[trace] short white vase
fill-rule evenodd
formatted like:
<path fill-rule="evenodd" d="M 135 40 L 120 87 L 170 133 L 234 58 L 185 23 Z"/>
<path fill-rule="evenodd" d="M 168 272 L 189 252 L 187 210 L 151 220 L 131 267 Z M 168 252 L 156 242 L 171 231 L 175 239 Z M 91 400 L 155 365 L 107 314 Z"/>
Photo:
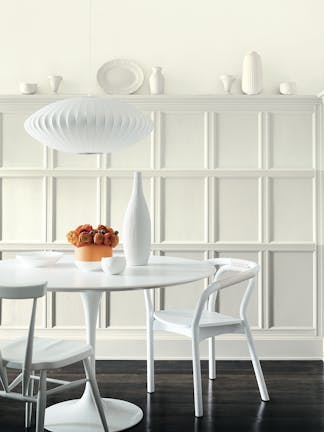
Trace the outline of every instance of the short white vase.
<path fill-rule="evenodd" d="M 54 75 L 50 75 L 49 77 L 48 75 L 49 84 L 51 89 L 53 93 L 57 93 L 60 85 L 63 78 L 62 76 Z"/>
<path fill-rule="evenodd" d="M 164 92 L 165 79 L 162 73 L 162 68 L 158 66 L 152 68 L 152 72 L 149 79 L 150 90 L 151 94 L 163 94 Z"/>
<path fill-rule="evenodd" d="M 235 77 L 233 75 L 229 75 L 226 74 L 222 75 L 219 78 L 222 83 L 224 90 L 225 93 L 227 94 L 231 94 L 231 88 L 234 81 L 235 81 Z"/>
<path fill-rule="evenodd" d="M 135 172 L 132 194 L 124 217 L 123 234 L 123 244 L 127 265 L 134 266 L 146 265 L 150 256 L 151 240 L 151 225 L 148 207 L 145 200 L 142 183 L 142 177 L 140 172 Z"/>
<path fill-rule="evenodd" d="M 247 54 L 246 55 L 243 62 L 242 81 L 242 89 L 243 93 L 250 95 L 255 95 L 261 93 L 262 89 L 262 66 L 261 59 L 260 55 L 256 52 L 252 51 Z"/>

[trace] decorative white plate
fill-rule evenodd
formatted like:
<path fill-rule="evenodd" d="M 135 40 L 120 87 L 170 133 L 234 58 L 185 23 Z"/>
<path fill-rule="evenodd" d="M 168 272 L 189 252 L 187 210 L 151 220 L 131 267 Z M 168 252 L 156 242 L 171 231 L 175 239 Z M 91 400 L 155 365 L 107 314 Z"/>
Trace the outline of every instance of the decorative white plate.
<path fill-rule="evenodd" d="M 125 59 L 114 59 L 103 64 L 99 69 L 97 73 L 97 80 L 101 88 L 108 94 L 129 94 L 133 93 L 140 88 L 144 80 L 144 74 L 142 69 L 135 62 Z"/>
<path fill-rule="evenodd" d="M 54 265 L 64 254 L 60 252 L 48 251 L 36 251 L 34 252 L 30 252 L 20 253 L 16 255 L 17 261 L 25 267 L 41 267 Z"/>

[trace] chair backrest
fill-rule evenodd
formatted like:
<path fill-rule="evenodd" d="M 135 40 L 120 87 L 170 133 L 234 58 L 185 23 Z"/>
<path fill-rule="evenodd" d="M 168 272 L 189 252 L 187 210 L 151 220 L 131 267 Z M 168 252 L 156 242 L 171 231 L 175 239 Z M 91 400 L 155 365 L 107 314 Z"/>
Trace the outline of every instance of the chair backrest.
<path fill-rule="evenodd" d="M 240 259 L 224 258 L 210 259 L 208 261 L 217 268 L 213 281 L 202 293 L 197 304 L 194 315 L 192 324 L 192 328 L 198 328 L 202 313 L 207 303 L 208 310 L 211 311 L 215 309 L 215 302 L 219 291 L 225 288 L 236 285 L 247 280 L 247 286 L 240 305 L 240 317 L 242 321 L 246 320 L 246 309 L 254 287 L 256 276 L 260 269 L 259 265 L 254 262 Z"/>
<path fill-rule="evenodd" d="M 32 310 L 29 325 L 26 346 L 24 361 L 22 372 L 22 394 L 26 395 L 30 379 L 32 359 L 34 334 L 37 302 L 37 299 L 44 296 L 46 293 L 47 282 L 39 282 L 36 284 L 10 284 L 6 283 L 5 285 L 0 283 L 0 299 L 33 299 Z M 8 392 L 8 380 L 6 370 L 4 367 L 0 350 L 0 381 L 5 391 Z"/>

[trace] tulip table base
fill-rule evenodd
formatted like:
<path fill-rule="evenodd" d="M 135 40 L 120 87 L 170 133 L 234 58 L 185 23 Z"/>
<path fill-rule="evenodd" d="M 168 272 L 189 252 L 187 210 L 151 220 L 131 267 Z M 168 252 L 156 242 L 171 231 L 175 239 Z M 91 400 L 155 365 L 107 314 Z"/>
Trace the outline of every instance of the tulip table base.
<path fill-rule="evenodd" d="M 90 394 L 87 389 L 81 399 L 71 400 L 54 405 L 46 409 L 45 428 L 54 432 L 87 432 L 91 431 L 98 432 L 102 432 L 103 428 L 95 405 Z M 102 399 L 110 432 L 122 431 L 135 425 L 141 421 L 143 417 L 143 412 L 138 406 L 126 401 L 115 399 Z"/>
<path fill-rule="evenodd" d="M 51 406 L 46 409 L 45 420 L 45 428 L 50 431 L 55 432 L 76 432 L 103 431 L 103 427 L 93 400 L 89 384 L 87 383 L 84 393 L 81 399 L 65 401 Z M 102 399 L 109 429 L 109 432 L 113 432 L 122 431 L 135 425 L 141 421 L 143 417 L 143 412 L 139 407 L 129 402 L 122 400 L 121 399 Z M 102 293 L 97 291 L 89 292 L 82 292 L 81 296 L 85 318 L 87 343 L 95 349 L 96 329 L 96 325 Z M 93 356 L 92 361 L 92 365 L 95 370 L 95 359 Z"/>

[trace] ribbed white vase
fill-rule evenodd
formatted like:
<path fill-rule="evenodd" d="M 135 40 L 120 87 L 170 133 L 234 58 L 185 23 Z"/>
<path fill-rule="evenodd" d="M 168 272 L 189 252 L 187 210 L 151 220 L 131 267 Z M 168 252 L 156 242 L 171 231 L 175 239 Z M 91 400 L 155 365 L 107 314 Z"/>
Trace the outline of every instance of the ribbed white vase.
<path fill-rule="evenodd" d="M 263 85 L 262 84 L 262 66 L 261 59 L 260 55 L 256 52 L 252 51 L 252 52 L 247 53 L 245 57 L 243 62 L 242 81 L 242 92 L 249 95 L 253 95 L 261 93 Z"/>
<path fill-rule="evenodd" d="M 124 217 L 123 234 L 123 239 L 124 252 L 126 257 L 127 265 L 135 266 L 146 265 L 150 256 L 151 240 L 151 225 L 148 207 L 145 200 L 142 183 L 142 177 L 140 172 L 135 172 L 132 194 Z"/>

